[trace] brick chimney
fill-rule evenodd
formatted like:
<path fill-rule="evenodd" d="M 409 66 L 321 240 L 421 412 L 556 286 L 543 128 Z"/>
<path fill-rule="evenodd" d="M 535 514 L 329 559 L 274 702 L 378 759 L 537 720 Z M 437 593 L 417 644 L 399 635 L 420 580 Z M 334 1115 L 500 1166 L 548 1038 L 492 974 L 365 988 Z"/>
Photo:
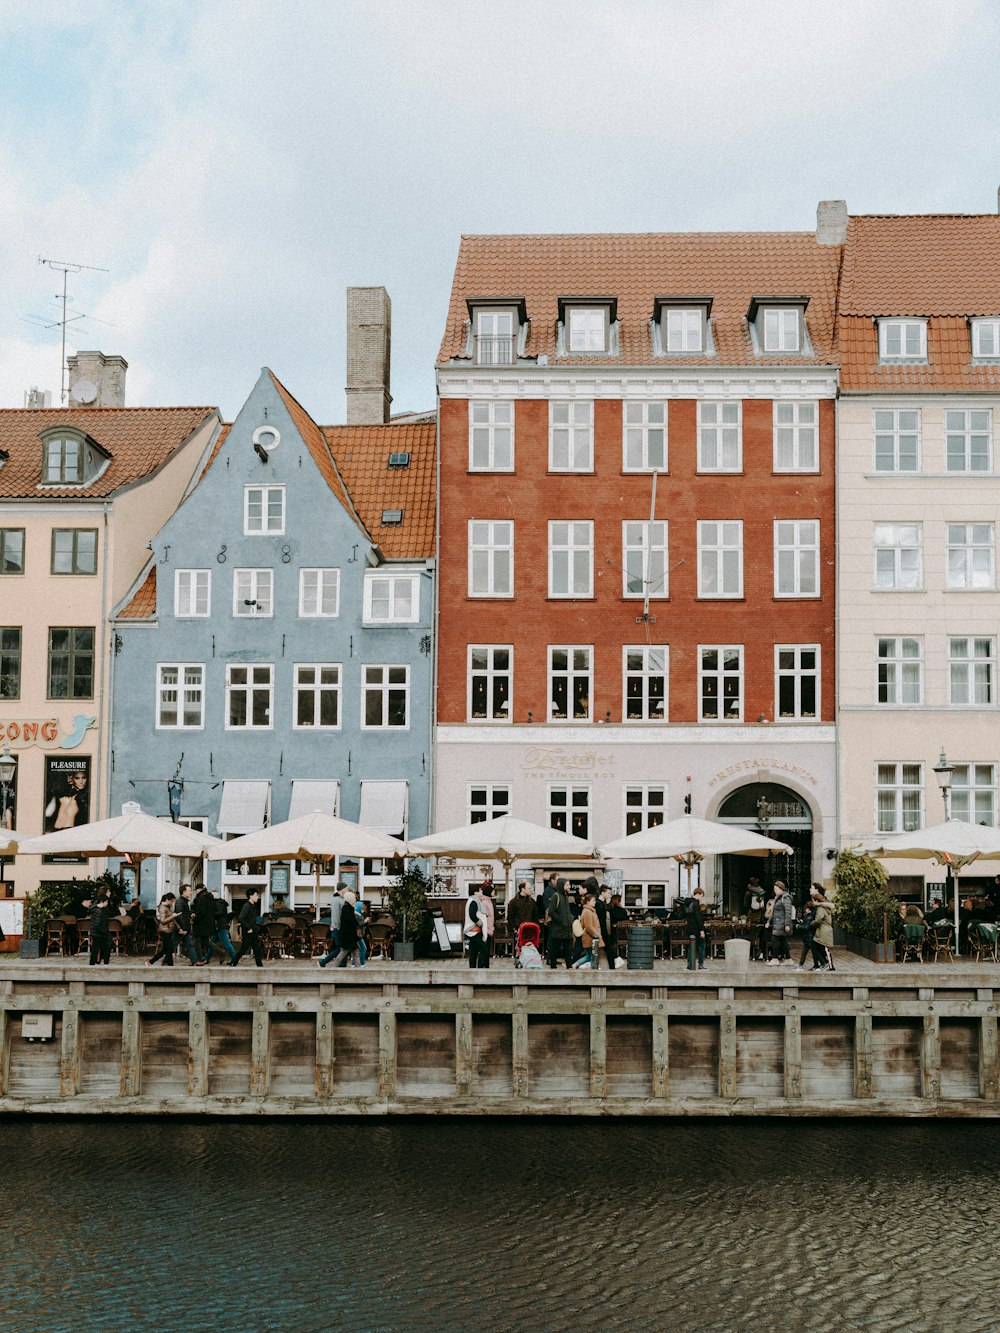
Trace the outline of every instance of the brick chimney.
<path fill-rule="evenodd" d="M 125 405 L 125 380 L 128 364 L 123 357 L 117 355 L 107 356 L 99 351 L 79 351 L 74 355 L 67 357 L 69 404 L 99 407 L 121 407 Z M 89 386 L 93 386 L 96 391 L 93 395 Z"/>
<path fill-rule="evenodd" d="M 352 287 L 347 289 L 347 341 L 346 374 L 347 425 L 382 424 L 389 420 L 391 400 L 390 385 L 391 305 L 386 288 L 380 287 Z"/>
<path fill-rule="evenodd" d="M 819 245 L 842 245 L 846 243 L 848 224 L 848 211 L 846 201 L 840 200 L 828 200 L 818 202 L 817 211 L 816 240 Z"/>

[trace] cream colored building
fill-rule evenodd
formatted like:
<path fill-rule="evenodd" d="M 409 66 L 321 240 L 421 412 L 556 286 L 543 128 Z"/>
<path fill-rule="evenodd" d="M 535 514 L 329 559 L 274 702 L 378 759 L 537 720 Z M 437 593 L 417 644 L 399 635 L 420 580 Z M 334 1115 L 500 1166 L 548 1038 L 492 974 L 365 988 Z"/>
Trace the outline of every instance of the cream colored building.
<path fill-rule="evenodd" d="M 839 326 L 842 384 L 838 421 L 838 722 L 840 843 L 848 847 L 876 836 L 943 821 L 946 809 L 933 770 L 943 749 L 952 765 L 952 817 L 996 825 L 1000 766 L 997 659 L 1000 607 L 995 563 L 1000 496 L 997 453 L 1000 411 L 1000 217 L 978 218 L 852 218 L 845 253 Z M 928 862 L 895 862 L 898 889 L 916 895 L 920 882 L 944 883 L 944 869 Z"/>
<path fill-rule="evenodd" d="M 108 732 L 109 682 L 117 645 L 109 626 L 110 611 L 125 594 L 148 556 L 147 544 L 179 502 L 209 452 L 221 425 L 216 409 L 204 407 L 160 409 L 73 406 L 65 409 L 0 410 L 0 751 L 6 745 L 18 761 L 13 792 L 8 791 L 6 823 L 26 835 L 106 817 L 111 753 Z M 0 903 L 8 902 L 5 929 L 10 933 L 12 906 L 42 880 L 84 877 L 90 872 L 86 861 L 44 864 L 40 858 L 22 856 L 6 863 Z"/>

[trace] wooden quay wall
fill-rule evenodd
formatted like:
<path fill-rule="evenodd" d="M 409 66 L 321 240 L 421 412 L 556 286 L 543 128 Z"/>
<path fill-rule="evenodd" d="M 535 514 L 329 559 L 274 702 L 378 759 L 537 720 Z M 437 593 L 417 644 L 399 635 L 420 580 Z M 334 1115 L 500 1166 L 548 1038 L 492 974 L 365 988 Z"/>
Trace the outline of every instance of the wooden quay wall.
<path fill-rule="evenodd" d="M 473 974 L 459 967 L 392 964 L 336 973 L 300 966 L 151 970 L 122 961 L 104 969 L 53 961 L 0 963 L 0 1113 L 366 1115 L 422 1114 L 997 1116 L 1000 1109 L 998 1042 L 999 969 L 900 967 L 812 976 L 762 968 L 746 972 L 517 972 L 508 965 Z M 33 1044 L 23 1036 L 23 1017 L 52 1014 L 53 1041 Z"/>

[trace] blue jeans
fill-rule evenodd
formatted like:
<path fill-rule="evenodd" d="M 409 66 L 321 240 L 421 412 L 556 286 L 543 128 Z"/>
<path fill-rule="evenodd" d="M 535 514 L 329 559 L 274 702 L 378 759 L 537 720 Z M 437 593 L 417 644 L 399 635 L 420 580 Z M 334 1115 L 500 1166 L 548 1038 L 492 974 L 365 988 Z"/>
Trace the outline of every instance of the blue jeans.
<path fill-rule="evenodd" d="M 340 951 L 339 934 L 339 930 L 332 930 L 329 939 L 329 951 L 318 961 L 324 966 L 334 959 Z"/>
<path fill-rule="evenodd" d="M 574 969 L 579 969 L 588 967 L 593 968 L 597 967 L 596 954 L 596 949 L 592 947 L 588 949 L 584 949 L 580 957 L 573 964 Z"/>
<path fill-rule="evenodd" d="M 211 937 L 212 944 L 224 949 L 228 953 L 230 960 L 234 959 L 236 955 L 235 945 L 233 945 L 229 935 L 228 927 L 222 927 L 214 932 Z"/>

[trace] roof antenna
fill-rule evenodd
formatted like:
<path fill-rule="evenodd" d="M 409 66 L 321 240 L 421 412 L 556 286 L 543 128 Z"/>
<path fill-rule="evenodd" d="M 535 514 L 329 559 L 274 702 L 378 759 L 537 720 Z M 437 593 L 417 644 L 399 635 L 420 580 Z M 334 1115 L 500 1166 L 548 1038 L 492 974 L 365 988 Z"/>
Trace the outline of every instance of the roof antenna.
<path fill-rule="evenodd" d="M 62 404 L 65 406 L 67 395 L 66 324 L 87 317 L 84 313 L 67 316 L 67 276 L 69 272 L 78 273 L 84 270 L 93 271 L 109 272 L 108 269 L 39 257 L 37 262 L 63 274 L 62 295 L 56 294 L 56 299 L 61 300 L 62 310 L 62 319 L 44 326 L 48 328 L 61 327 L 61 386 L 60 395 Z"/>

